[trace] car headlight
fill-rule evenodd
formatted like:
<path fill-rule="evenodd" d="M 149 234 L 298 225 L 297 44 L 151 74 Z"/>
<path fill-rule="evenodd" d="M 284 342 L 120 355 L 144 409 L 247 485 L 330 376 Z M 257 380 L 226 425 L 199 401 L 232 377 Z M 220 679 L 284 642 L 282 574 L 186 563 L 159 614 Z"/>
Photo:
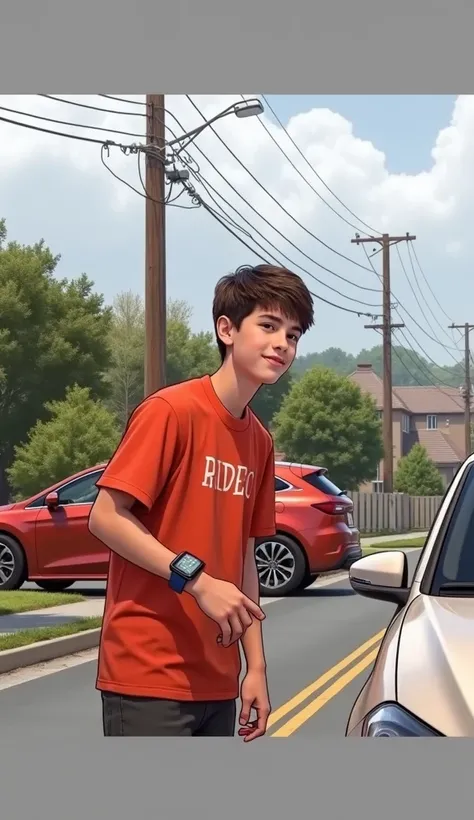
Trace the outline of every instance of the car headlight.
<path fill-rule="evenodd" d="M 366 716 L 363 722 L 361 736 L 364 737 L 442 737 L 439 733 L 415 717 L 398 705 L 394 704 L 382 704 Z"/>

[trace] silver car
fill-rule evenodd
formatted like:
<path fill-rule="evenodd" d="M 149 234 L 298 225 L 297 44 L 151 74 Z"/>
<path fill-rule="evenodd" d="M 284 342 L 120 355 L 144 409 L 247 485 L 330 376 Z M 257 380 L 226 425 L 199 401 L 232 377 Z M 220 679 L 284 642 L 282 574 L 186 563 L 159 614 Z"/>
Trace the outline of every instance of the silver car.
<path fill-rule="evenodd" d="M 354 563 L 349 574 L 352 589 L 364 596 L 397 604 L 397 608 L 384 636 L 372 672 L 352 708 L 345 736 L 363 737 L 474 737 L 474 455 L 464 463 L 447 491 L 420 557 L 411 586 L 408 582 L 408 565 L 405 553 L 393 550 L 369 555 Z"/>

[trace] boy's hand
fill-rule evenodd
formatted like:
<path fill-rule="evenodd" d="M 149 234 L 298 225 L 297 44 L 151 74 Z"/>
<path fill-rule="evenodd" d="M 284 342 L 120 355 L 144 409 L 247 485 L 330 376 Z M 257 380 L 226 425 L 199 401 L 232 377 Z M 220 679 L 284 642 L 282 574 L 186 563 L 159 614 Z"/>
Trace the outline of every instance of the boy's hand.
<path fill-rule="evenodd" d="M 228 582 L 213 578 L 202 572 L 197 578 L 187 585 L 186 589 L 195 599 L 202 611 L 218 624 L 221 634 L 218 640 L 223 647 L 227 647 L 240 639 L 245 631 L 252 623 L 254 618 L 263 621 L 265 615 L 262 609 L 235 586 Z"/>
<path fill-rule="evenodd" d="M 239 721 L 241 725 L 238 734 L 244 738 L 244 742 L 248 742 L 265 734 L 268 720 L 271 710 L 268 692 L 266 676 L 265 672 L 259 672 L 249 671 L 242 682 L 241 693 L 242 708 Z M 256 720 L 250 721 L 250 715 L 252 709 L 256 712 L 257 716 Z"/>

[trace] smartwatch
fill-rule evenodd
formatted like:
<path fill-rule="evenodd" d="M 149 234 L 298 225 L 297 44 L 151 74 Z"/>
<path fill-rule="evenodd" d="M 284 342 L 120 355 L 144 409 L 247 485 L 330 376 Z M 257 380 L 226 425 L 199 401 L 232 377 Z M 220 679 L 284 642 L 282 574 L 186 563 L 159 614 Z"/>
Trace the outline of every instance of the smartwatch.
<path fill-rule="evenodd" d="M 169 585 L 174 592 L 182 593 L 187 583 L 195 578 L 205 568 L 205 563 L 200 559 L 194 555 L 188 552 L 182 552 L 169 564 L 171 572 L 169 580 Z"/>

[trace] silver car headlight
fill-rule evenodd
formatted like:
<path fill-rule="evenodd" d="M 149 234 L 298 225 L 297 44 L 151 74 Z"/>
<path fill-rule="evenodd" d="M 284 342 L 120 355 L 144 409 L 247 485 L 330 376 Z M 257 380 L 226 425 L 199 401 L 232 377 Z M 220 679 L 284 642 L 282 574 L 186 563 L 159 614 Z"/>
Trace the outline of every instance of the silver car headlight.
<path fill-rule="evenodd" d="M 421 721 L 416 718 L 397 704 L 382 704 L 367 715 L 362 724 L 361 737 L 441 737 L 442 735 Z"/>

